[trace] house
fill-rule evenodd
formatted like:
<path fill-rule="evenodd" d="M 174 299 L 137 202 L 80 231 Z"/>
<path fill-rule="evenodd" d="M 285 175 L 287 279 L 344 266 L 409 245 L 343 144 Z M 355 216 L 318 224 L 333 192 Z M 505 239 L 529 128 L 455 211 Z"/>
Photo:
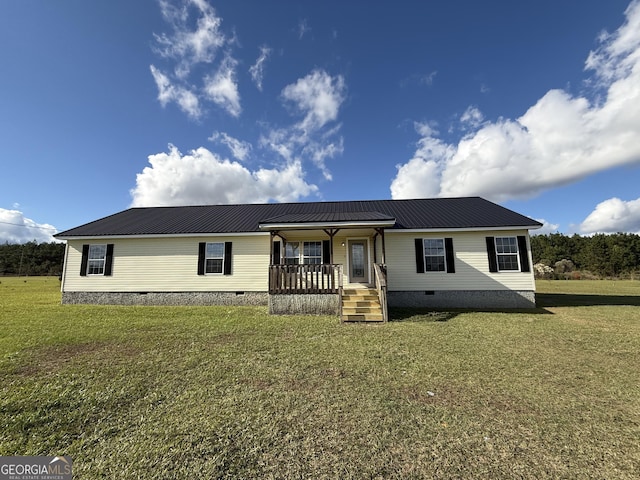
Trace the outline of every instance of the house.
<path fill-rule="evenodd" d="M 270 313 L 338 313 L 343 320 L 386 320 L 389 306 L 448 308 L 535 308 L 535 288 L 528 230 L 541 227 L 541 223 L 479 197 L 429 199 L 288 203 L 132 208 L 55 235 L 67 243 L 61 289 L 63 303 L 182 305 L 269 305 Z"/>

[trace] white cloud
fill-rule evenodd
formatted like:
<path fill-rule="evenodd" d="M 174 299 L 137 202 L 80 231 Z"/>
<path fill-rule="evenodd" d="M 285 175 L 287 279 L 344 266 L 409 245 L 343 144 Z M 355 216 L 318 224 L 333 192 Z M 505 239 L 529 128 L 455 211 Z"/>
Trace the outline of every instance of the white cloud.
<path fill-rule="evenodd" d="M 306 130 L 317 130 L 329 122 L 336 120 L 340 107 L 343 102 L 346 88 L 344 78 L 340 75 L 332 77 L 323 70 L 316 69 L 296 82 L 285 87 L 281 94 L 284 99 L 293 103 L 298 111 L 306 115 L 300 126 Z"/>
<path fill-rule="evenodd" d="M 189 0 L 182 2 L 182 7 L 178 8 L 166 0 L 160 0 L 160 6 L 164 19 L 168 22 L 174 32 L 170 35 L 164 34 L 154 35 L 159 48 L 157 50 L 163 57 L 175 59 L 177 63 L 175 71 L 178 78 L 184 79 L 195 65 L 199 63 L 211 63 L 214 59 L 218 50 L 225 45 L 227 39 L 220 29 L 222 19 L 216 15 L 215 10 L 204 0 Z M 194 29 L 189 23 L 190 18 L 189 11 L 190 6 L 196 7 L 198 16 Z"/>
<path fill-rule="evenodd" d="M 579 228 L 582 234 L 609 233 L 625 232 L 630 233 L 640 233 L 640 198 L 635 200 L 625 201 L 614 197 L 598 204 L 594 210 L 581 224 Z"/>
<path fill-rule="evenodd" d="M 306 183 L 300 162 L 292 162 L 280 168 L 249 170 L 239 163 L 223 159 L 215 153 L 201 147 L 184 155 L 174 146 L 170 144 L 168 153 L 161 153 L 148 156 L 150 165 L 137 175 L 136 186 L 131 191 L 133 207 L 235 203 L 259 203 L 271 201 L 285 202 L 294 201 L 317 192 L 317 186 Z"/>
<path fill-rule="evenodd" d="M 433 71 L 427 74 L 414 74 L 400 81 L 400 87 L 406 87 L 413 84 L 416 84 L 420 86 L 432 86 L 434 82 L 436 76 L 438 72 L 437 71 Z"/>
<path fill-rule="evenodd" d="M 215 132 L 207 139 L 211 141 L 220 143 L 226 146 L 230 151 L 233 157 L 241 161 L 245 161 L 249 156 L 253 146 L 248 142 L 237 139 L 224 132 Z"/>
<path fill-rule="evenodd" d="M 163 107 L 174 101 L 190 118 L 199 119 L 203 113 L 202 103 L 208 99 L 236 118 L 241 114 L 240 97 L 235 76 L 237 62 L 228 51 L 220 62 L 214 75 L 195 79 L 190 78 L 195 66 L 204 64 L 211 67 L 214 63 L 220 49 L 226 46 L 231 46 L 236 42 L 234 38 L 228 38 L 221 30 L 222 20 L 206 0 L 183 0 L 179 7 L 165 0 L 161 0 L 160 5 L 163 16 L 172 30 L 170 34 L 155 34 L 156 46 L 155 51 L 164 59 L 173 61 L 173 73 L 167 73 L 167 68 L 163 71 L 151 64 L 150 68 L 158 89 L 158 99 Z"/>
<path fill-rule="evenodd" d="M 192 92 L 186 88 L 178 85 L 173 85 L 170 79 L 164 74 L 158 70 L 155 66 L 151 65 L 150 69 L 158 88 L 158 99 L 163 107 L 170 102 L 176 102 L 184 113 L 193 118 L 199 118 L 201 114 L 198 97 Z"/>
<path fill-rule="evenodd" d="M 554 233 L 557 233 L 560 225 L 551 223 L 544 219 L 540 219 L 536 218 L 535 220 L 543 224 L 543 225 L 540 229 L 532 230 L 529 232 L 533 235 L 542 235 Z"/>
<path fill-rule="evenodd" d="M 24 216 L 23 212 L 15 209 L 6 209 L 0 208 L 0 243 L 12 243 L 12 244 L 29 242 L 34 240 L 39 243 L 48 242 L 58 242 L 52 235 L 59 231 L 53 226 L 45 223 L 38 223 L 31 219 Z"/>
<path fill-rule="evenodd" d="M 416 152 L 410 161 L 398 167 L 398 172 L 391 185 L 392 198 L 478 195 L 497 201 L 515 198 L 528 198 L 544 190 L 577 181 L 591 174 L 613 167 L 640 162 L 640 66 L 640 2 L 634 0 L 626 11 L 627 20 L 615 33 L 601 36 L 601 46 L 589 55 L 585 65 L 595 76 L 606 93 L 601 101 L 593 102 L 582 96 L 575 97 L 563 90 L 550 90 L 518 119 L 503 119 L 479 124 L 456 143 L 444 143 L 434 128 L 424 129 L 421 123 L 416 124 L 417 133 L 421 136 Z M 425 178 L 426 171 L 435 177 Z"/>
<path fill-rule="evenodd" d="M 302 39 L 305 34 L 311 31 L 311 28 L 309 27 L 307 19 L 306 18 L 300 20 L 297 27 L 298 37 L 300 39 Z"/>
<path fill-rule="evenodd" d="M 266 61 L 271 53 L 271 48 L 264 46 L 260 46 L 260 54 L 256 61 L 254 65 L 249 68 L 249 71 L 253 81 L 258 89 L 258 90 L 262 91 L 262 84 L 264 76 L 264 65 Z"/>
<path fill-rule="evenodd" d="M 478 108 L 474 106 L 469 106 L 465 111 L 460 118 L 460 122 L 466 127 L 477 128 L 481 125 L 484 120 L 484 116 Z"/>
<path fill-rule="evenodd" d="M 339 134 L 341 124 L 331 124 L 336 121 L 341 107 L 345 99 L 346 85 L 342 76 L 338 75 L 334 77 L 322 70 L 315 70 L 306 76 L 287 86 L 282 90 L 281 97 L 287 103 L 293 104 L 295 114 L 301 114 L 303 118 L 289 127 L 275 128 L 260 136 L 260 146 L 276 153 L 287 162 L 310 160 L 320 169 L 326 180 L 331 180 L 332 176 L 324 161 L 342 153 L 344 149 L 343 139 Z"/>
<path fill-rule="evenodd" d="M 240 97 L 237 84 L 235 78 L 235 70 L 237 65 L 237 61 L 229 56 L 226 56 L 215 75 L 212 77 L 205 77 L 204 81 L 205 85 L 204 90 L 207 97 L 215 103 L 226 110 L 229 114 L 235 117 L 239 116 L 241 112 Z"/>

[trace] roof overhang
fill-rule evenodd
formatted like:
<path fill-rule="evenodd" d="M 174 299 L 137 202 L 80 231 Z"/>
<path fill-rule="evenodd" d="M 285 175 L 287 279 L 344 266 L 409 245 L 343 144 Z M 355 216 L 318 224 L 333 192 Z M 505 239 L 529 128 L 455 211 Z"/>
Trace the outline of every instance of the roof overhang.
<path fill-rule="evenodd" d="M 266 231 L 295 230 L 337 229 L 372 228 L 378 228 L 393 227 L 396 223 L 396 219 L 389 215 L 373 211 L 349 212 L 340 211 L 336 212 L 312 212 L 299 214 L 286 214 L 263 220 L 259 222 L 259 230 Z"/>
<path fill-rule="evenodd" d="M 263 236 L 267 234 L 267 232 L 197 232 L 193 233 L 171 234 L 127 234 L 97 235 L 73 236 L 69 235 L 55 236 L 57 239 L 66 241 L 73 240 L 100 240 L 105 241 L 113 239 L 124 239 L 157 238 L 176 238 L 195 237 L 199 238 L 204 237 L 227 237 L 250 236 Z"/>
<path fill-rule="evenodd" d="M 496 231 L 506 231 L 529 230 L 539 229 L 543 225 L 532 225 L 528 226 L 500 226 L 486 227 L 482 226 L 474 227 L 448 228 L 423 228 L 401 229 L 391 229 L 386 231 L 386 234 L 419 233 L 458 232 L 473 232 Z"/>
<path fill-rule="evenodd" d="M 351 228 L 386 228 L 393 227 L 396 222 L 394 218 L 393 220 L 377 221 L 349 221 L 337 222 L 333 221 L 329 222 L 305 222 L 269 223 L 259 223 L 259 229 L 263 231 L 300 230 L 309 230 L 333 228 L 338 228 L 342 229 Z"/>

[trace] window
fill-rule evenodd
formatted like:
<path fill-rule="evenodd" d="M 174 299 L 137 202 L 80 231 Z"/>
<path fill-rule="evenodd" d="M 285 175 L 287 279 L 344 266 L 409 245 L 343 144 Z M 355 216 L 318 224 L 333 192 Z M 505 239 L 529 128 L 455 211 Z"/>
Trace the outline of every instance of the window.
<path fill-rule="evenodd" d="M 223 242 L 216 243 L 206 243 L 205 264 L 205 274 L 223 274 L 224 257 L 224 253 L 225 249 Z"/>
<path fill-rule="evenodd" d="M 312 241 L 310 242 L 304 242 L 303 247 L 303 264 L 322 264 L 322 241 Z"/>
<path fill-rule="evenodd" d="M 101 244 L 103 245 L 89 245 L 87 268 L 87 275 L 103 275 L 106 261 L 107 245 Z"/>
<path fill-rule="evenodd" d="M 214 274 L 232 275 L 232 242 L 199 242 L 198 247 L 197 275 Z"/>
<path fill-rule="evenodd" d="M 300 255 L 299 242 L 288 242 L 285 247 L 284 264 L 300 264 Z"/>
<path fill-rule="evenodd" d="M 81 261 L 80 276 L 88 276 L 86 275 L 96 276 L 100 275 L 107 276 L 111 276 L 113 262 L 114 244 L 84 244 L 82 247 L 82 254 Z"/>
<path fill-rule="evenodd" d="M 442 272 L 446 271 L 444 239 L 424 239 L 425 270 L 427 272 Z"/>
<path fill-rule="evenodd" d="M 284 259 L 284 263 L 289 265 L 306 264 L 322 264 L 323 254 L 323 241 L 304 241 L 306 242 L 287 242 L 285 248 Z M 300 245 L 302 243 L 302 250 L 301 252 Z"/>
<path fill-rule="evenodd" d="M 518 245 L 516 237 L 495 237 L 498 271 L 519 271 L 520 269 L 518 261 Z"/>
<path fill-rule="evenodd" d="M 455 273 L 455 255 L 453 242 L 453 238 L 448 237 L 446 238 L 415 238 L 415 245 L 416 273 L 440 272 Z"/>

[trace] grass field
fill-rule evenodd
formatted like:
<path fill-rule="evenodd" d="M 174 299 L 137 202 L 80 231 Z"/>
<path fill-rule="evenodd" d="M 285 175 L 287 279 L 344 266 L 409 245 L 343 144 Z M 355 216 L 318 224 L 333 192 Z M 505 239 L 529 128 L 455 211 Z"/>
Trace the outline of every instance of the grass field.
<path fill-rule="evenodd" d="M 0 455 L 70 455 L 74 462 L 74 478 L 527 478 L 639 478 L 640 461 L 640 282 L 541 282 L 541 309 L 526 313 L 466 312 L 405 312 L 388 324 L 340 324 L 334 316 L 268 316 L 265 308 L 197 307 L 129 307 L 60 305 L 59 281 L 51 278 L 0 278 Z"/>

